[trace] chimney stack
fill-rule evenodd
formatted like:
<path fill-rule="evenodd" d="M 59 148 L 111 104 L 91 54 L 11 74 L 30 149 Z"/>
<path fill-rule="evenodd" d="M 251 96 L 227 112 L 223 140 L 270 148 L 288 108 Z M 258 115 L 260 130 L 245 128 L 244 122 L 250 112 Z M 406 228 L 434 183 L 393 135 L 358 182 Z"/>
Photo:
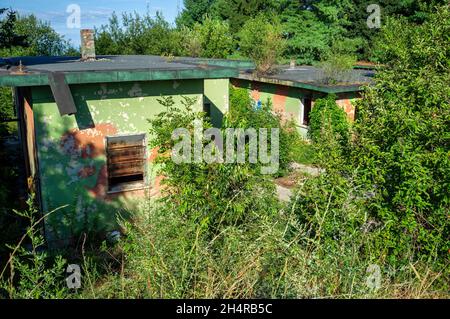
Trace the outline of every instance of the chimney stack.
<path fill-rule="evenodd" d="M 96 59 L 95 48 L 94 34 L 94 30 L 90 29 L 83 29 L 80 31 L 81 37 L 81 60 L 84 61 L 91 61 Z"/>
<path fill-rule="evenodd" d="M 290 69 L 295 69 L 296 67 L 296 60 L 295 59 L 291 59 L 290 62 Z"/>

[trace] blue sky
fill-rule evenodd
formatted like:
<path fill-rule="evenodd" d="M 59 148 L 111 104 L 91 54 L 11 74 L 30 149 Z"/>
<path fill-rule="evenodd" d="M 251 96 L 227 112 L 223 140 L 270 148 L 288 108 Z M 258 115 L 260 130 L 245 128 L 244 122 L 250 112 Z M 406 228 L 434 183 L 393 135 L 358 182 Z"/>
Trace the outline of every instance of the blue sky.
<path fill-rule="evenodd" d="M 39 18 L 50 22 L 52 27 L 66 39 L 70 40 L 73 45 L 79 46 L 79 29 L 72 29 L 67 27 L 66 21 L 70 14 L 65 12 L 70 4 L 77 4 L 81 10 L 81 28 L 91 28 L 100 26 L 107 23 L 109 18 L 113 12 L 119 13 L 136 11 L 140 13 L 145 13 L 148 7 L 152 16 L 158 11 L 161 11 L 166 20 L 173 23 L 178 12 L 178 6 L 182 7 L 183 0 L 0 0 L 0 7 L 12 8 L 21 14 L 34 14 Z"/>

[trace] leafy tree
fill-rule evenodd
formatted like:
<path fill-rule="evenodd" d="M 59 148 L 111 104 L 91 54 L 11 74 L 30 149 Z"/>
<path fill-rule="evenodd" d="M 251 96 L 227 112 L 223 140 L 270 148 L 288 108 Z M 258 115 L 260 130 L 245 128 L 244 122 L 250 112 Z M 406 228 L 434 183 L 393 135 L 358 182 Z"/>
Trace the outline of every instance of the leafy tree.
<path fill-rule="evenodd" d="M 16 46 L 20 46 L 24 47 L 27 46 L 26 37 L 17 33 L 16 26 L 17 18 L 17 14 L 15 11 L 2 8 L 0 11 L 0 16 L 6 14 L 6 17 L 0 20 L 0 48 L 10 49 Z"/>
<path fill-rule="evenodd" d="M 26 52 L 28 55 L 57 56 L 70 54 L 76 52 L 70 44 L 49 25 L 51 23 L 40 20 L 35 15 L 30 15 L 26 16 L 20 16 L 16 23 L 15 28 L 16 32 L 25 38 L 26 38 L 29 45 Z"/>
<path fill-rule="evenodd" d="M 450 230 L 448 220 L 449 207 L 450 167 L 449 153 L 450 143 L 448 132 L 450 125 L 450 72 L 450 11 L 448 6 L 443 6 L 428 18 L 426 22 L 419 26 L 402 19 L 387 19 L 380 42 L 380 50 L 385 52 L 383 62 L 388 64 L 388 68 L 379 74 L 376 85 L 368 91 L 359 106 L 359 117 L 356 133 L 355 165 L 361 166 L 364 180 L 371 180 L 377 189 L 374 201 L 370 207 L 370 212 L 385 225 L 380 231 L 380 251 L 402 260 L 406 259 L 410 252 L 428 260 L 443 260 L 448 257 Z"/>
<path fill-rule="evenodd" d="M 155 17 L 150 16 L 149 11 L 142 16 L 136 12 L 132 14 L 123 13 L 120 19 L 115 13 L 109 20 L 109 23 L 99 28 L 96 32 L 96 51 L 100 54 L 135 54 L 158 55 L 181 55 L 182 51 L 181 40 L 181 34 L 173 30 L 163 16 L 158 12 Z"/>
<path fill-rule="evenodd" d="M 424 22 L 436 6 L 448 4 L 447 0 L 381 0 L 376 2 L 380 6 L 381 12 L 381 24 L 383 25 L 389 17 L 397 17 L 401 16 L 406 18 L 410 22 L 420 24 Z M 367 7 L 375 2 L 368 0 L 355 0 L 353 10 L 349 11 L 349 21 L 351 22 L 346 28 L 348 38 L 361 38 L 364 42 L 358 49 L 359 58 L 366 59 L 376 60 L 376 56 L 373 56 L 373 43 L 375 39 L 379 34 L 380 30 L 375 28 L 373 29 L 367 27 L 367 19 L 370 13 L 367 12 Z"/>
<path fill-rule="evenodd" d="M 188 55 L 195 57 L 214 58 L 227 58 L 233 48 L 233 38 L 230 32 L 228 23 L 216 19 L 212 19 L 206 16 L 203 24 L 195 23 L 192 29 L 184 28 L 183 32 L 185 36 L 184 41 L 184 45 Z"/>
<path fill-rule="evenodd" d="M 317 153 L 320 165 L 326 169 L 321 176 L 306 183 L 294 205 L 301 221 L 309 226 L 310 238 L 323 243 L 324 252 L 338 249 L 347 241 L 360 241 L 360 257 L 396 268 L 419 261 L 429 263 L 437 271 L 446 271 L 448 277 L 448 258 L 450 229 L 448 221 L 450 202 L 450 162 L 449 157 L 450 145 L 448 131 L 450 124 L 450 75 L 448 71 L 450 58 L 450 11 L 447 5 L 428 17 L 426 22 L 420 25 L 401 19 L 388 19 L 383 28 L 379 45 L 385 56 L 386 68 L 378 73 L 375 85 L 367 89 L 363 99 L 358 103 L 358 118 L 353 127 L 349 146 L 343 147 L 334 136 L 330 125 L 323 127 Z"/>
<path fill-rule="evenodd" d="M 211 7 L 217 0 L 184 0 L 184 9 L 182 13 L 177 17 L 176 21 L 177 27 L 184 27 L 182 26 L 192 27 L 195 23 L 199 23 L 203 21 L 204 16 L 208 13 Z"/>
<path fill-rule="evenodd" d="M 345 29 L 350 23 L 348 19 L 348 13 L 353 9 L 353 5 L 351 1 L 335 1 L 324 0 L 320 1 L 284 1 L 281 18 L 282 19 L 283 31 L 287 40 L 287 46 L 285 55 L 289 57 L 294 57 L 298 59 L 300 63 L 312 64 L 315 61 L 319 61 L 325 58 L 334 42 L 338 39 L 345 38 Z"/>
<path fill-rule="evenodd" d="M 34 15 L 18 16 L 15 11 L 10 10 L 0 9 L 0 15 L 6 13 L 6 17 L 0 20 L 0 55 L 5 56 L 22 56 L 26 55 L 30 56 L 51 55 L 65 55 L 77 53 L 68 41 L 67 41 L 54 30 L 51 27 L 49 23 L 38 19 Z"/>
<path fill-rule="evenodd" d="M 268 17 L 270 17 L 276 14 L 277 1 L 271 0 L 216 0 L 211 9 L 211 14 L 214 16 L 224 20 L 229 21 L 231 30 L 233 34 L 238 33 L 249 19 L 254 18 L 262 13 Z"/>
<path fill-rule="evenodd" d="M 255 18 L 247 21 L 240 32 L 240 40 L 239 44 L 242 54 L 252 59 L 256 65 L 256 71 L 261 74 L 270 73 L 274 71 L 275 64 L 277 63 L 284 49 L 285 43 L 281 35 L 281 26 L 277 23 L 271 23 L 268 19 L 263 16 L 259 16 Z"/>

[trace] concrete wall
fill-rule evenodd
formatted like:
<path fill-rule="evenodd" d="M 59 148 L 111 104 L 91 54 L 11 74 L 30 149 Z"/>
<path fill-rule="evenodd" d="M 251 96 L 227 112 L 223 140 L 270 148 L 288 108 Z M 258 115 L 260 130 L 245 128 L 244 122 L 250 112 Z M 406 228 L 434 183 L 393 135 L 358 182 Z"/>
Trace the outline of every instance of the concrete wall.
<path fill-rule="evenodd" d="M 41 196 L 43 213 L 47 213 L 64 205 L 68 206 L 53 213 L 47 218 L 45 230 L 48 241 L 67 243 L 67 239 L 73 239 L 81 233 L 87 231 L 94 231 L 100 233 L 116 229 L 117 216 L 129 217 L 128 208 L 132 207 L 135 200 L 156 192 L 159 186 L 160 178 L 155 175 L 155 167 L 152 163 L 155 156 L 155 150 L 148 149 L 148 172 L 151 188 L 149 189 L 110 195 L 107 191 L 107 173 L 105 149 L 105 136 L 148 133 L 149 125 L 148 120 L 165 109 L 157 100 L 162 96 L 173 96 L 178 106 L 182 96 L 197 97 L 196 109 L 201 110 L 205 96 L 212 103 L 215 110 L 213 121 L 220 126 L 221 113 L 228 110 L 228 79 L 225 80 L 192 80 L 99 84 L 73 85 L 71 89 L 78 112 L 74 115 L 61 117 L 49 87 L 36 87 L 32 89 L 33 106 Z"/>
<path fill-rule="evenodd" d="M 223 117 L 223 115 L 227 113 L 229 109 L 229 79 L 204 79 L 204 97 L 206 102 L 211 104 L 211 118 L 212 124 L 216 127 L 220 127 Z"/>
<path fill-rule="evenodd" d="M 312 99 L 312 108 L 314 105 L 314 101 L 319 98 L 322 98 L 326 95 L 323 93 L 310 91 L 298 88 L 268 83 L 264 83 L 255 81 L 242 80 L 233 79 L 232 84 L 236 87 L 247 88 L 253 101 L 257 103 L 259 102 L 264 103 L 269 99 L 271 100 L 274 111 L 282 114 L 285 118 L 294 120 L 297 124 L 298 130 L 301 135 L 306 138 L 308 129 L 307 126 L 302 125 L 301 120 L 302 118 L 301 113 L 303 109 L 303 99 L 308 98 Z M 359 93 L 342 93 L 337 95 L 337 104 L 342 107 L 347 114 L 350 121 L 353 121 L 355 117 L 355 112 L 354 101 L 359 98 Z"/>

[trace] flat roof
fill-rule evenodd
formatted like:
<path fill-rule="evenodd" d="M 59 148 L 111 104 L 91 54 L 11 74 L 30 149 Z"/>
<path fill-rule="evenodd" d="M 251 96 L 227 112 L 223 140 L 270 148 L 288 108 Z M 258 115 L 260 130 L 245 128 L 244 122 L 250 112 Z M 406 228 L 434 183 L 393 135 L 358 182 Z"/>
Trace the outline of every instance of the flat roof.
<path fill-rule="evenodd" d="M 277 66 L 277 72 L 271 75 L 256 76 L 254 63 L 250 61 L 180 57 L 168 57 L 136 55 L 110 56 L 97 56 L 97 61 L 81 61 L 79 57 L 19 57 L 0 59 L 0 86 L 30 86 L 49 85 L 48 74 L 53 73 L 63 73 L 67 84 L 97 83 L 185 79 L 234 78 L 289 86 L 326 93 L 358 92 L 363 90 L 364 86 L 372 84 L 376 70 L 356 68 L 339 77 L 334 84 L 326 83 L 324 72 L 319 68 L 311 66 L 297 66 L 293 68 L 286 66 Z M 25 72 L 20 74 L 18 65 L 21 61 Z"/>
<path fill-rule="evenodd" d="M 125 56 L 97 56 L 96 61 L 81 61 L 79 57 L 19 57 L 0 59 L 0 86 L 36 86 L 49 84 L 48 73 L 63 73 L 68 84 L 139 81 L 186 79 L 219 78 L 225 78 L 238 77 L 238 67 L 242 66 L 238 62 L 230 63 L 220 63 L 216 60 L 185 58 L 179 58 L 152 56 L 127 55 Z M 22 62 L 24 72 L 20 72 L 19 66 Z"/>
<path fill-rule="evenodd" d="M 291 68 L 288 66 L 279 66 L 277 72 L 271 75 L 266 75 L 260 76 L 255 74 L 253 69 L 241 70 L 238 77 L 240 79 L 282 85 L 327 93 L 357 92 L 362 91 L 364 86 L 372 84 L 375 74 L 375 70 L 359 69 L 353 69 L 346 73 L 339 76 L 334 84 L 329 84 L 325 81 L 326 77 L 325 73 L 319 68 L 311 66 L 298 66 Z"/>

